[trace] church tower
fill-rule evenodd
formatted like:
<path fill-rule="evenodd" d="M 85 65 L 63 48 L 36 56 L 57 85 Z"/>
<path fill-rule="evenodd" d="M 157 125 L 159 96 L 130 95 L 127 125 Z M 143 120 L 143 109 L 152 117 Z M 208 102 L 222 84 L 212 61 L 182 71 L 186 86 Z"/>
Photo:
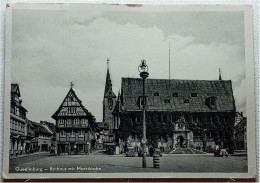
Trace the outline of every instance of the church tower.
<path fill-rule="evenodd" d="M 116 96 L 113 91 L 112 88 L 112 83 L 109 71 L 109 59 L 107 59 L 107 71 L 105 87 L 104 93 L 103 104 L 103 122 L 105 122 L 109 124 L 109 128 L 110 130 L 113 129 L 113 117 L 112 113 L 116 103 Z"/>

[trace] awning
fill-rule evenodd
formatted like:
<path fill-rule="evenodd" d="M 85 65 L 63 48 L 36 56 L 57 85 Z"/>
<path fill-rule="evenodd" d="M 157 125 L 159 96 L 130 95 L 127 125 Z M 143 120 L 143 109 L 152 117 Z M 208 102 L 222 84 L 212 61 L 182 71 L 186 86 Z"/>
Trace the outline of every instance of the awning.
<path fill-rule="evenodd" d="M 84 144 L 85 146 L 86 142 L 82 141 L 77 141 L 79 142 L 75 142 L 75 144 Z"/>

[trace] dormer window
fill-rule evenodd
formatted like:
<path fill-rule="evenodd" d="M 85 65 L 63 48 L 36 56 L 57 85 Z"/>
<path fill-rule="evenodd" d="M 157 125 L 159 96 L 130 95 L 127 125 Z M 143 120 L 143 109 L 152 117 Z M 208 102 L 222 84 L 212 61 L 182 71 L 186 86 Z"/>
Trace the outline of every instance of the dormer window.
<path fill-rule="evenodd" d="M 214 96 L 210 97 L 205 99 L 205 105 L 209 107 L 211 109 L 215 109 L 216 107 L 216 97 Z"/>
<path fill-rule="evenodd" d="M 144 105 L 144 101 L 142 96 L 141 95 L 138 99 L 137 104 L 139 107 L 140 108 Z"/>
<path fill-rule="evenodd" d="M 154 96 L 159 96 L 159 94 L 160 93 L 156 92 L 155 91 Z"/>
<path fill-rule="evenodd" d="M 170 99 L 166 99 L 165 101 L 164 99 L 164 103 L 170 103 Z"/>
<path fill-rule="evenodd" d="M 185 102 L 183 103 L 189 103 L 189 100 L 187 99 L 183 101 Z"/>
<path fill-rule="evenodd" d="M 178 97 L 178 93 L 174 92 L 176 93 L 173 93 L 173 97 Z"/>
<path fill-rule="evenodd" d="M 191 97 L 197 97 L 197 93 L 191 93 Z"/>

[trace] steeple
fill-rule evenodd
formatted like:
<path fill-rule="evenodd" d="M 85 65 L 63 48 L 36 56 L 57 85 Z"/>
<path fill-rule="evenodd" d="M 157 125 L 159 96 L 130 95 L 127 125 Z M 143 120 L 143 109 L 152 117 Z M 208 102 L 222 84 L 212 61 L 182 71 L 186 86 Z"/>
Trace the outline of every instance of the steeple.
<path fill-rule="evenodd" d="M 109 64 L 110 60 L 108 58 L 107 61 L 107 72 L 105 86 L 103 102 L 103 122 L 106 122 L 110 124 L 110 127 L 113 122 L 113 117 L 112 113 L 116 103 L 116 96 L 113 91 L 112 88 L 112 81 L 110 75 L 109 68 Z"/>
<path fill-rule="evenodd" d="M 109 91 L 112 91 L 112 82 L 110 77 L 109 68 L 109 61 L 110 61 L 107 57 L 107 70 L 106 81 L 104 94 L 105 94 Z"/>
<path fill-rule="evenodd" d="M 222 80 L 221 73 L 221 68 L 219 68 L 219 80 Z"/>

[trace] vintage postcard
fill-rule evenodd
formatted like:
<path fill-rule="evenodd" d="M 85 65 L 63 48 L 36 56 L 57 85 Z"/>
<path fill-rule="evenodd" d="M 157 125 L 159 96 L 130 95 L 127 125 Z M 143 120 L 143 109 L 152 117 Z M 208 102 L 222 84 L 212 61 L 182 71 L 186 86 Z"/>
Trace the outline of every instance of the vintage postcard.
<path fill-rule="evenodd" d="M 218 5 L 166 6 L 88 4 L 9 4 L 7 8 L 6 39 L 4 126 L 4 160 L 3 175 L 4 179 L 21 178 L 29 179 L 38 178 L 252 178 L 256 177 L 255 108 L 252 18 L 252 6 L 222 6 Z"/>

